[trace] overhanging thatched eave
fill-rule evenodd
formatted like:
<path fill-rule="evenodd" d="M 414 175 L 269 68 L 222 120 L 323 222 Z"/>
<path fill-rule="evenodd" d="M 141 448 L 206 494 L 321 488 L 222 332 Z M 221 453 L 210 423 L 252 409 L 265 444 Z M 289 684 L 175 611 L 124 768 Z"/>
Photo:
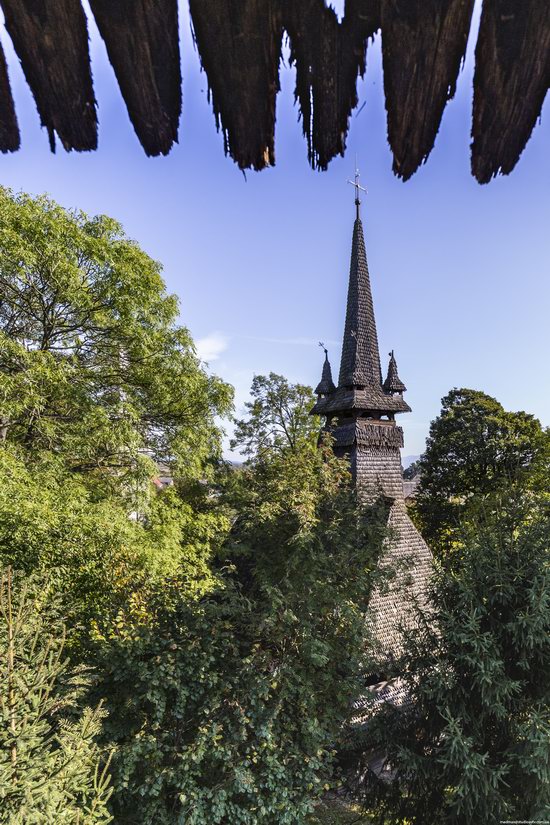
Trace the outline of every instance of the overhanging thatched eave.
<path fill-rule="evenodd" d="M 113 66 L 132 124 L 147 156 L 167 155 L 178 138 L 178 128 L 181 111 L 181 76 L 178 25 L 178 0 L 90 0 L 90 5 L 100 32 L 105 42 L 110 61 Z"/>
<path fill-rule="evenodd" d="M 367 42 L 380 26 L 380 4 L 376 2 L 367 3 L 355 0 L 346 3 L 345 15 L 340 25 L 332 8 L 327 8 L 322 0 L 306 0 L 296 3 L 289 1 L 283 4 L 283 24 L 289 36 L 291 51 L 291 62 L 296 66 L 296 83 L 295 98 L 299 105 L 303 131 L 307 141 L 309 162 L 314 168 L 325 170 L 336 155 L 344 155 L 349 119 L 358 102 L 357 87 L 358 77 L 365 72 Z"/>
<path fill-rule="evenodd" d="M 279 68 L 283 34 L 281 9 L 278 0 L 246 0 L 236 3 L 232 0 L 189 0 L 195 38 L 202 65 L 206 73 L 217 125 L 223 130 L 225 150 L 242 169 L 252 168 L 260 170 L 275 163 L 275 133 L 276 97 L 279 90 Z"/>
<path fill-rule="evenodd" d="M 407 180 L 427 158 L 433 147 L 446 103 L 453 96 L 470 29 L 474 0 L 347 0 L 342 22 L 323 0 L 190 0 L 191 20 L 202 65 L 206 73 L 217 126 L 223 130 L 226 151 L 242 169 L 261 169 L 275 162 L 275 119 L 283 36 L 288 33 L 296 76 L 296 95 L 311 166 L 325 170 L 333 157 L 344 153 L 350 116 L 358 103 L 357 78 L 364 73 L 368 39 L 381 29 L 389 143 L 394 157 L 394 173 Z M 472 135 L 472 172 L 483 183 L 499 172 L 512 171 L 539 116 L 550 81 L 550 4 L 543 0 L 484 0 L 476 57 Z M 97 143 L 97 116 L 91 76 L 86 19 L 79 0 L 1 0 L 8 29 L 53 148 L 56 134 L 66 149 L 94 149 Z M 181 107 L 181 82 L 177 0 L 89 0 L 139 141 L 148 155 L 167 154 L 177 138 Z M 7 73 L 0 53 L 0 151 L 14 151 L 20 144 Z"/>
<path fill-rule="evenodd" d="M 507 174 L 512 171 L 528 141 L 541 111 L 545 96 L 550 84 L 550 3 L 539 0 L 524 0 L 519 4 L 513 0 L 485 0 L 476 50 L 472 137 L 472 172 L 479 182 L 485 183 L 500 172 Z"/>
<path fill-rule="evenodd" d="M 79 0 L 43 0 L 39 3 L 34 0 L 2 0 L 6 26 L 34 97 L 42 125 L 47 129 L 51 148 L 55 152 L 55 134 L 66 150 L 91 150 L 97 148 L 97 127 L 96 104 L 93 89 L 89 55 L 87 21 Z"/>
<path fill-rule="evenodd" d="M 394 156 L 393 171 L 405 180 L 411 177 L 421 164 L 426 160 L 434 145 L 446 103 L 453 97 L 461 65 L 464 59 L 474 4 L 474 0 L 387 0 L 383 4 L 382 31 L 383 66 L 388 128 L 388 139 Z"/>
<path fill-rule="evenodd" d="M 4 51 L 0 43 L 0 151 L 3 153 L 12 152 L 18 150 L 20 146 L 20 136 L 6 63 Z"/>

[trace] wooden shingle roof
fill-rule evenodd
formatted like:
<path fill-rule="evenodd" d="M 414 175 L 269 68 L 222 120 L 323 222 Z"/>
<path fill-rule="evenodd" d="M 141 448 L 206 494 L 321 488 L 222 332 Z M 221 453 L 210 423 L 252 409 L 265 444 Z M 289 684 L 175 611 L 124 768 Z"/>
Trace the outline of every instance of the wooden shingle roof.
<path fill-rule="evenodd" d="M 367 262 L 363 229 L 357 204 L 358 213 L 354 222 L 345 325 L 338 388 L 318 400 L 310 413 L 322 415 L 333 415 L 355 411 L 391 413 L 408 412 L 410 408 L 400 395 L 393 395 L 394 390 L 388 390 L 383 386 L 376 326 L 370 280 Z"/>
<path fill-rule="evenodd" d="M 397 365 L 393 350 L 390 352 L 390 358 L 387 376 L 383 385 L 384 392 L 395 393 L 402 393 L 406 391 L 406 387 L 399 377 L 397 367 Z"/>
<path fill-rule="evenodd" d="M 371 598 L 369 607 L 372 635 L 379 648 L 378 655 L 381 662 L 385 661 L 389 651 L 395 656 L 401 654 L 403 647 L 402 628 L 415 629 L 419 619 L 414 606 L 426 607 L 430 581 L 433 571 L 433 561 L 432 554 L 409 516 L 403 496 L 392 503 L 387 524 L 389 535 L 388 541 L 379 563 L 379 568 L 390 573 L 387 582 L 375 590 Z"/>
<path fill-rule="evenodd" d="M 325 349 L 325 358 L 323 366 L 321 380 L 315 389 L 315 393 L 320 396 L 325 395 L 329 395 L 335 392 L 336 388 L 333 381 L 331 367 L 328 357 L 328 353 Z"/>
<path fill-rule="evenodd" d="M 348 387 L 371 386 L 376 389 L 381 388 L 382 378 L 375 318 L 362 224 L 358 214 L 354 223 L 345 326 L 339 377 L 339 387 Z"/>
<path fill-rule="evenodd" d="M 340 412 L 356 410 L 361 411 L 373 410 L 372 411 L 399 413 L 412 411 L 410 407 L 401 396 L 392 396 L 383 392 L 381 388 L 367 387 L 360 389 L 348 389 L 339 387 L 333 394 L 325 398 L 320 398 L 313 407 L 311 413 L 319 415 L 335 415 Z"/>
<path fill-rule="evenodd" d="M 345 15 L 340 24 L 334 11 L 321 0 L 190 0 L 191 20 L 198 54 L 207 77 L 216 123 L 223 133 L 225 150 L 241 168 L 261 169 L 275 162 L 275 120 L 283 37 L 289 37 L 291 61 L 296 70 L 296 96 L 311 166 L 324 170 L 334 156 L 344 153 L 350 115 L 358 104 L 357 79 L 365 73 L 368 40 L 381 30 L 385 97 L 394 173 L 407 180 L 430 155 L 447 101 L 453 96 L 470 32 L 474 0 L 346 0 Z M 539 116 L 550 81 L 550 3 L 540 0 L 484 0 L 475 57 L 472 133 L 472 172 L 481 183 L 513 169 Z M 88 25 L 80 0 L 1 0 L 5 23 L 53 149 L 57 137 L 66 150 L 91 150 L 97 147 L 97 118 L 88 40 Z M 136 133 L 147 155 L 167 154 L 178 137 L 181 100 L 180 46 L 178 28 L 178 0 L 88 0 Z M 19 149 L 20 135 L 4 55 L 0 45 L 0 151 L 7 152 Z"/>

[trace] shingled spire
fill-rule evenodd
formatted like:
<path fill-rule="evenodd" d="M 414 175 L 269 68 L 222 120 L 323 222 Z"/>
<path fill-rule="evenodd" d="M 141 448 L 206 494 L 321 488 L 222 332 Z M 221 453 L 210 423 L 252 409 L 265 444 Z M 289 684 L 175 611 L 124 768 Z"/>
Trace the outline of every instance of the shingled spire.
<path fill-rule="evenodd" d="M 370 280 L 367 262 L 362 223 L 357 209 L 357 216 L 354 223 L 345 327 L 339 379 L 339 387 L 363 387 L 368 386 L 381 390 L 382 379 L 379 351 Z"/>
<path fill-rule="evenodd" d="M 390 353 L 390 358 L 387 376 L 383 386 L 385 392 L 401 394 L 406 391 L 406 387 L 399 377 L 398 373 L 396 360 L 393 349 Z"/>
<path fill-rule="evenodd" d="M 325 355 L 325 358 L 323 366 L 321 379 L 314 392 L 319 396 L 326 396 L 334 393 L 336 389 L 332 377 L 331 366 L 328 357 L 328 353 L 327 349 L 323 347 Z"/>
<path fill-rule="evenodd" d="M 356 215 L 353 232 L 345 326 L 338 386 L 335 392 L 321 394 L 311 412 L 328 418 L 354 416 L 379 417 L 383 415 L 394 417 L 395 413 L 408 412 L 410 408 L 398 391 L 387 391 L 383 386 L 378 341 L 371 288 L 360 209 L 359 191 L 366 191 L 359 184 L 359 174 L 356 170 L 355 181 L 348 181 L 356 187 Z"/>

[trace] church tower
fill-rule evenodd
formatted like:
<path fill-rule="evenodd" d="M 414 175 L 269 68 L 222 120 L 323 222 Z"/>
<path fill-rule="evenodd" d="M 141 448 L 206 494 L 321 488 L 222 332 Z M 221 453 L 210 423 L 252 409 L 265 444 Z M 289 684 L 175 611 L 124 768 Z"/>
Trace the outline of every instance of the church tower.
<path fill-rule="evenodd" d="M 389 506 L 387 549 L 381 561 L 397 572 L 388 589 L 375 592 L 371 600 L 371 609 L 375 625 L 375 636 L 389 655 L 399 649 L 399 624 L 405 619 L 402 594 L 403 587 L 413 592 L 422 602 L 431 566 L 431 553 L 410 519 L 405 504 L 400 449 L 403 445 L 403 429 L 396 424 L 395 414 L 409 412 L 410 408 L 402 396 L 406 388 L 399 377 L 395 355 L 391 351 L 386 380 L 382 376 L 374 309 L 360 211 L 358 172 L 355 179 L 356 193 L 356 217 L 354 223 L 346 315 L 338 387 L 334 387 L 327 352 L 321 381 L 316 390 L 318 399 L 310 413 L 325 417 L 324 431 L 329 431 L 333 438 L 333 448 L 337 455 L 349 457 L 352 475 L 362 500 L 368 503 L 384 498 Z"/>

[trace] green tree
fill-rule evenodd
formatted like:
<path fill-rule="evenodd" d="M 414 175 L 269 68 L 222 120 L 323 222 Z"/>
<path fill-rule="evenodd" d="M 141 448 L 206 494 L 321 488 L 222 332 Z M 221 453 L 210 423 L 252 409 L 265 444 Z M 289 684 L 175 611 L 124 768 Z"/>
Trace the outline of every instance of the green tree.
<path fill-rule="evenodd" d="M 134 476 L 145 455 L 171 463 L 177 474 L 197 479 L 206 472 L 207 462 L 219 451 L 219 431 L 213 419 L 228 412 L 232 401 L 230 387 L 201 370 L 188 330 L 177 325 L 178 301 L 165 292 L 160 265 L 147 256 L 113 219 L 103 216 L 90 217 L 81 212 L 65 210 L 45 196 L 36 198 L 0 189 L 0 435 L 6 441 L 19 444 L 35 459 L 44 450 L 62 456 L 70 469 L 112 481 L 121 476 L 126 487 L 133 487 L 124 476 L 129 469 Z"/>
<path fill-rule="evenodd" d="M 218 557 L 219 587 L 196 603 L 183 598 L 177 581 L 151 596 L 153 621 L 137 624 L 123 617 L 106 629 L 101 647 L 103 679 L 97 690 L 108 697 L 107 741 L 117 746 L 113 766 L 116 793 L 112 801 L 117 823 L 212 825 L 229 822 L 233 825 L 300 825 L 331 778 L 333 747 L 351 700 L 357 693 L 366 642 L 365 615 L 385 522 L 358 508 L 346 462 L 336 459 L 329 448 L 319 451 L 308 448 L 282 456 L 279 452 L 232 475 L 226 493 L 235 514 L 234 526 Z"/>
<path fill-rule="evenodd" d="M 164 577 L 178 575 L 180 584 L 188 598 L 194 598 L 213 586 L 215 578 L 211 569 L 211 556 L 230 526 L 225 510 L 201 492 L 203 500 L 184 500 L 174 486 L 152 493 L 146 520 L 129 518 L 126 500 L 116 495 L 97 497 L 81 474 L 68 473 L 62 460 L 41 461 L 29 466 L 12 445 L 5 445 L 0 451 L 0 474 L 3 480 L 0 490 L 0 567 L 9 565 L 29 575 L 35 572 L 47 573 L 62 601 L 67 623 L 68 649 L 74 655 L 88 646 L 89 635 L 96 620 L 113 616 L 128 599 L 134 597 L 151 580 L 162 581 Z"/>
<path fill-rule="evenodd" d="M 306 444 L 316 445 L 320 427 L 320 419 L 316 416 L 310 416 L 309 412 L 315 403 L 315 396 L 310 387 L 299 384 L 291 384 L 282 376 L 270 372 L 269 376 L 254 375 L 251 390 L 252 401 L 245 403 L 249 418 L 236 421 L 235 433 L 231 443 L 232 448 L 239 447 L 246 456 L 260 457 L 267 453 L 276 452 L 298 451 Z"/>
<path fill-rule="evenodd" d="M 549 476 L 550 434 L 542 429 L 538 420 L 525 412 L 508 412 L 493 398 L 481 392 L 467 389 L 453 389 L 442 401 L 442 412 L 431 424 L 426 450 L 419 463 L 421 478 L 412 512 L 434 553 L 445 553 L 453 546 L 458 526 L 464 519 L 471 506 L 510 482 L 539 486 Z"/>
<path fill-rule="evenodd" d="M 92 710 L 79 706 L 86 681 L 84 673 L 72 670 L 63 654 L 63 628 L 51 601 L 51 593 L 41 580 L 18 586 L 9 568 L 0 580 L 0 821 L 14 825 L 88 825 L 113 821 L 106 808 L 110 793 L 107 762 L 101 760 L 101 754 L 95 741 L 101 726 L 101 709 Z"/>
<path fill-rule="evenodd" d="M 420 460 L 415 460 L 404 470 L 403 475 L 404 479 L 409 480 L 413 480 L 420 471 Z"/>
<path fill-rule="evenodd" d="M 96 617 L 115 614 L 124 599 L 135 598 L 146 581 L 177 574 L 189 594 L 203 591 L 212 580 L 209 564 L 212 548 L 228 528 L 228 519 L 214 501 L 207 484 L 220 460 L 220 431 L 215 420 L 230 411 L 232 392 L 228 386 L 202 369 L 187 330 L 177 324 L 177 299 L 166 294 L 159 264 L 150 259 L 113 219 L 65 210 L 46 197 L 34 198 L 0 189 L 0 470 L 3 482 L 0 492 L 0 562 L 28 572 L 49 570 L 63 598 L 72 655 L 77 641 L 84 642 Z M 152 483 L 159 462 L 167 462 L 176 484 L 160 493 Z"/>
<path fill-rule="evenodd" d="M 465 525 L 460 552 L 450 557 L 433 582 L 430 608 L 422 617 L 421 630 L 407 635 L 405 653 L 395 668 L 408 692 L 409 704 L 396 710 L 388 705 L 378 709 L 360 737 L 363 750 L 385 752 L 394 780 L 388 783 L 368 772 L 363 794 L 367 805 L 381 804 L 384 815 L 419 825 L 429 822 L 458 825 L 480 822 L 495 825 L 504 820 L 546 821 L 550 813 L 550 515 L 547 502 L 538 502 L 513 485 L 487 498 L 474 518 Z"/>

